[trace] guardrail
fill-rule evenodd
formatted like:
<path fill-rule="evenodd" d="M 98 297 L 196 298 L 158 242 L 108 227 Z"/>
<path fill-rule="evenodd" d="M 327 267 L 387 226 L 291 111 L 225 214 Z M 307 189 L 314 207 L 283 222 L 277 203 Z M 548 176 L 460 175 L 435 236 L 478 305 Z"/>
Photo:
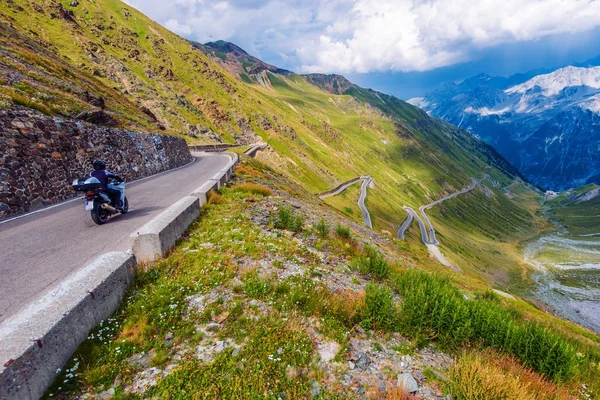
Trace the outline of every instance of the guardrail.
<path fill-rule="evenodd" d="M 189 146 L 187 147 L 191 150 L 189 151 L 200 152 L 223 152 L 230 149 L 235 147 L 239 147 L 239 145 L 223 144 L 216 144 L 214 145 L 197 145 Z"/>
<path fill-rule="evenodd" d="M 237 154 L 227 153 L 231 160 L 227 167 L 197 189 L 160 213 L 131 235 L 131 250 L 127 252 L 114 252 L 103 254 L 90 264 L 67 278 L 55 289 L 17 314 L 4 321 L 0 326 L 0 399 L 30 400 L 40 398 L 55 379 L 56 375 L 95 326 L 115 312 L 128 287 L 132 283 L 138 263 L 153 261 L 165 256 L 189 226 L 199 215 L 201 206 L 206 204 L 209 191 L 218 189 L 231 177 L 239 161 Z"/>

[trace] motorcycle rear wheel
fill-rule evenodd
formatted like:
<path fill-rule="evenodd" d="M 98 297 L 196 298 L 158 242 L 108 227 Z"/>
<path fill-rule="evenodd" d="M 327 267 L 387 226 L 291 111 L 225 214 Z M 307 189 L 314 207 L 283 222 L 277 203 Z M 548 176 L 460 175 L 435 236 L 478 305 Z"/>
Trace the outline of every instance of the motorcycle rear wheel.
<path fill-rule="evenodd" d="M 109 211 L 102 208 L 100 202 L 95 202 L 94 205 L 93 209 L 90 211 L 92 219 L 96 224 L 100 225 L 104 224 L 108 221 L 109 215 Z"/>

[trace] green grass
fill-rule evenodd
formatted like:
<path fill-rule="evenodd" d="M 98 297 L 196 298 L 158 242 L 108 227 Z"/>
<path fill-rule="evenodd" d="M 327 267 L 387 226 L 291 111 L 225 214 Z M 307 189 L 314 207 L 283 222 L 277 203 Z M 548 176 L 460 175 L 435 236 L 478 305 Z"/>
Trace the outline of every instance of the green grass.
<path fill-rule="evenodd" d="M 295 201 L 302 201 L 302 212 L 333 220 L 335 213 L 324 209 L 307 193 L 284 181 L 264 182 L 265 177 L 277 175 L 253 160 L 241 167 L 235 175 L 261 180 L 260 187 L 280 187 L 272 197 L 257 196 L 256 202 L 247 202 L 248 191 L 239 189 L 256 186 L 238 184 L 221 189 L 219 202 L 205 206 L 201 217 L 167 258 L 141 270 L 116 315 L 94 330 L 74 356 L 49 392 L 67 397 L 82 393 L 100 393 L 120 381 L 116 396 L 133 397 L 123 391 L 143 368 L 128 361 L 133 355 L 153 352 L 148 365 L 172 371 L 141 397 L 177 398 L 220 397 L 224 398 L 305 397 L 310 394 L 313 379 L 320 383 L 323 372 L 315 361 L 315 345 L 306 328 L 309 323 L 322 338 L 336 341 L 342 349 L 336 360 L 343 361 L 350 334 L 359 325 L 383 338 L 389 332 L 399 332 L 412 340 L 392 350 L 405 354 L 415 354 L 417 348 L 430 342 L 451 352 L 465 348 L 491 347 L 513 355 L 525 365 L 557 380 L 589 383 L 592 391 L 596 390 L 592 378 L 598 367 L 598 352 L 542 324 L 531 321 L 517 307 L 504 305 L 502 299 L 486 290 L 465 300 L 464 294 L 449 278 L 400 267 L 416 261 L 401 257 L 388 242 L 379 249 L 365 244 L 365 236 L 340 224 L 345 237 L 331 235 L 315 241 L 322 245 L 322 256 L 304 247 L 302 241 L 311 241 L 312 231 L 301 231 L 293 235 L 252 222 L 253 215 L 264 208 L 261 201 L 273 208 L 273 202 L 285 203 L 281 193 L 294 192 Z M 344 287 L 330 288 L 327 278 L 333 265 L 324 263 L 324 259 L 344 260 L 348 267 L 358 259 L 366 272 L 362 280 L 352 279 L 352 285 L 363 286 L 359 290 Z M 211 346 L 220 341 L 232 342 L 208 362 L 195 357 L 197 346 Z M 189 299 L 200 296 L 212 299 L 201 311 L 192 306 Z M 220 330 L 211 334 L 205 330 L 206 324 L 223 316 Z M 290 262 L 301 268 L 300 273 L 278 278 Z M 397 262 L 388 265 L 383 256 L 392 256 Z M 296 211 L 286 210 L 292 220 Z M 364 285 L 364 277 L 373 279 Z"/>
<path fill-rule="evenodd" d="M 426 337 L 437 342 L 444 347 L 454 349 L 470 344 L 480 344 L 514 356 L 526 366 L 556 381 L 570 380 L 575 374 L 588 372 L 589 365 L 598 362 L 600 355 L 597 351 L 593 352 L 543 324 L 526 320 L 517 312 L 499 304 L 497 299 L 484 296 L 479 300 L 467 300 L 461 292 L 445 278 L 434 276 L 415 270 L 408 270 L 393 278 L 392 285 L 401 293 L 403 300 L 400 313 L 401 330 L 412 337 L 419 338 Z"/>
<path fill-rule="evenodd" d="M 324 218 L 322 218 L 313 225 L 313 228 L 320 239 L 326 239 L 329 235 L 331 230 L 331 226 L 325 222 Z"/>
<path fill-rule="evenodd" d="M 378 280 L 383 280 L 389 277 L 392 270 L 382 253 L 373 246 L 367 245 L 364 249 L 362 254 L 357 257 L 353 262 L 353 268 L 364 274 L 366 274 Z"/>
<path fill-rule="evenodd" d="M 285 206 L 280 206 L 275 214 L 272 215 L 273 223 L 275 228 L 288 230 L 296 233 L 300 232 L 303 228 L 304 223 L 301 215 L 297 215 L 292 211 L 291 207 Z"/>
<path fill-rule="evenodd" d="M 243 338 L 248 342 L 237 355 L 233 356 L 231 349 L 219 355 L 208 365 L 198 360 L 187 361 L 158 385 L 151 393 L 161 398 L 180 399 L 193 397 L 239 399 L 271 397 L 275 398 L 283 396 L 290 398 L 306 397 L 310 391 L 310 380 L 308 376 L 293 377 L 287 372 L 293 369 L 298 371 L 309 368 L 313 353 L 312 342 L 304 332 L 299 329 L 290 328 L 288 324 L 280 319 L 271 319 L 267 318 L 256 321 L 238 321 L 238 330 L 244 330 Z"/>
<path fill-rule="evenodd" d="M 575 235 L 595 234 L 600 232 L 600 196 L 585 201 L 583 196 L 593 190 L 599 189 L 597 185 L 588 185 L 574 190 L 565 192 L 556 198 L 545 203 L 550 207 L 548 211 L 551 219 L 566 227 L 570 234 Z"/>

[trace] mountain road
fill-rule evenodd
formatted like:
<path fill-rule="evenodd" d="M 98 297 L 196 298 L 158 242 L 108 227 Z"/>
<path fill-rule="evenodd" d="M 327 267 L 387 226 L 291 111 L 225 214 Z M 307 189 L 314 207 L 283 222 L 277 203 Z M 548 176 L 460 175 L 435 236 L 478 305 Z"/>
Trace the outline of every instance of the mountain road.
<path fill-rule="evenodd" d="M 0 317 L 1 322 L 29 304 L 77 269 L 82 268 L 100 254 L 110 251 L 127 251 L 130 247 L 130 234 L 166 208 L 199 187 L 230 163 L 231 159 L 228 155 L 201 154 L 195 156 L 193 162 L 183 167 L 127 184 L 127 195 L 130 205 L 130 212 L 124 215 L 117 215 L 101 226 L 94 224 L 82 201 L 73 200 L 12 219 L 0 222 Z"/>

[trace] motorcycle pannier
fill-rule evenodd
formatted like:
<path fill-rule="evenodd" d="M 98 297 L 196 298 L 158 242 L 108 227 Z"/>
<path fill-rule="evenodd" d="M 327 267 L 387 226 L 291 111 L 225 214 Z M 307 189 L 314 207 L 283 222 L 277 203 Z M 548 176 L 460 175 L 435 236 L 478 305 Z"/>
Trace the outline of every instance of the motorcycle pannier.
<path fill-rule="evenodd" d="M 102 185 L 98 179 L 93 177 L 89 177 L 87 178 L 77 179 L 73 181 L 72 186 L 75 191 L 87 191 L 101 189 Z"/>

